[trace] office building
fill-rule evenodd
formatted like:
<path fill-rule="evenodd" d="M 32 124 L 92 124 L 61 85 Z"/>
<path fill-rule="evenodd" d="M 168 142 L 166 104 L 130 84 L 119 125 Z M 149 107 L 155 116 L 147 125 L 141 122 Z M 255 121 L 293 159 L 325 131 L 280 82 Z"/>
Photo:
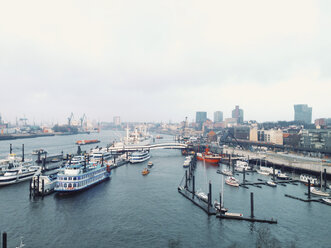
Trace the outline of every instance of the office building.
<path fill-rule="evenodd" d="M 244 111 L 241 109 L 240 109 L 238 105 L 234 107 L 236 108 L 232 111 L 232 118 L 236 118 L 238 123 L 240 124 L 243 123 L 244 119 Z"/>
<path fill-rule="evenodd" d="M 207 119 L 207 112 L 196 112 L 196 123 L 202 123 L 206 121 Z"/>
<path fill-rule="evenodd" d="M 215 112 L 214 113 L 214 123 L 218 123 L 223 121 L 223 112 L 221 111 L 217 111 Z"/>
<path fill-rule="evenodd" d="M 297 121 L 301 121 L 307 124 L 311 124 L 312 120 L 312 107 L 308 107 L 308 105 L 306 104 L 296 104 L 298 105 L 294 105 L 294 112 L 295 110 L 294 116 L 294 120 Z"/>

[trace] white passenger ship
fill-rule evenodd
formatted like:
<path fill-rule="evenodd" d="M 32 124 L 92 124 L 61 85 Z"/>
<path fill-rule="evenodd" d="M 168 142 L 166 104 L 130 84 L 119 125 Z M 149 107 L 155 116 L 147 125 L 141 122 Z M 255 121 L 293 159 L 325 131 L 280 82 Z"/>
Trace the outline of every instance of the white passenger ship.
<path fill-rule="evenodd" d="M 148 160 L 150 158 L 150 154 L 148 150 L 143 150 L 145 151 L 140 151 L 134 152 L 131 154 L 130 163 L 138 163 Z"/>
<path fill-rule="evenodd" d="M 14 163 L 11 168 L 11 166 L 1 175 L 0 176 L 0 186 L 3 185 L 18 183 L 29 179 L 36 175 L 39 175 L 41 172 L 41 167 L 32 165 L 31 162 L 20 162 L 18 163 Z"/>
<path fill-rule="evenodd" d="M 111 175 L 111 169 L 109 165 L 102 164 L 101 162 L 91 162 L 87 164 L 82 163 L 67 164 L 64 169 L 59 172 L 57 177 L 57 181 L 54 191 L 60 193 L 72 193 L 84 190 L 107 179 L 109 179 Z"/>

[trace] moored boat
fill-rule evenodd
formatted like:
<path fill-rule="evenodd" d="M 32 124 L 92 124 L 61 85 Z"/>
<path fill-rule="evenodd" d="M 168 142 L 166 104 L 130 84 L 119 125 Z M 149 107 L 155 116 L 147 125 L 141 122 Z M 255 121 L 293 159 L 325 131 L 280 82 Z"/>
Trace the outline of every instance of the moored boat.
<path fill-rule="evenodd" d="M 277 174 L 277 178 L 283 180 L 289 180 L 290 179 L 289 175 L 285 174 L 287 173 L 282 173 L 280 172 Z"/>
<path fill-rule="evenodd" d="M 32 151 L 32 155 L 36 155 L 41 154 L 39 155 L 46 154 L 47 154 L 47 151 L 41 148 L 42 149 L 37 149 Z"/>
<path fill-rule="evenodd" d="M 8 169 L 4 172 L 4 174 L 0 176 L 0 185 L 6 185 L 18 183 L 24 181 L 25 181 L 31 178 L 35 175 L 39 175 L 41 172 L 41 168 L 42 167 L 38 166 L 31 165 L 31 162 L 20 162 L 19 164 L 14 166 L 14 168 Z"/>
<path fill-rule="evenodd" d="M 327 204 L 330 205 L 331 205 L 331 199 L 329 198 L 322 198 L 322 201 Z"/>
<path fill-rule="evenodd" d="M 273 187 L 277 187 L 277 185 L 274 181 L 270 180 L 269 179 L 266 183 L 267 185 Z"/>
<path fill-rule="evenodd" d="M 201 153 L 197 153 L 197 160 L 203 161 L 207 163 L 213 164 L 217 164 L 217 166 L 220 161 L 222 157 L 217 154 L 215 154 L 211 152 L 210 152 L 208 148 L 206 148 L 205 152 Z"/>
<path fill-rule="evenodd" d="M 196 195 L 198 198 L 205 202 L 208 202 L 208 196 L 203 192 L 198 192 Z"/>
<path fill-rule="evenodd" d="M 236 161 L 235 171 L 239 172 L 243 172 L 245 169 L 245 172 L 251 171 L 252 170 L 251 165 L 250 167 L 247 161 L 236 160 L 238 161 Z"/>
<path fill-rule="evenodd" d="M 228 211 L 228 209 L 221 206 L 221 205 L 216 199 L 214 202 L 214 208 L 215 208 L 217 212 L 223 213 L 223 214 Z"/>
<path fill-rule="evenodd" d="M 225 183 L 231 186 L 238 187 L 239 187 L 239 181 L 235 178 L 231 176 L 229 177 L 227 177 L 226 181 L 225 179 Z"/>
<path fill-rule="evenodd" d="M 267 171 L 260 170 L 256 170 L 258 174 L 259 174 L 267 176 L 271 174 Z"/>
<path fill-rule="evenodd" d="M 311 193 L 315 195 L 322 196 L 326 196 L 326 197 L 330 196 L 330 194 L 326 192 L 319 190 L 315 189 L 317 188 L 311 187 Z"/>
<path fill-rule="evenodd" d="M 134 152 L 131 154 L 130 163 L 137 163 L 145 161 L 149 159 L 150 158 L 150 154 L 148 150 L 142 150 L 144 151 L 140 151 Z"/>
<path fill-rule="evenodd" d="M 221 171 L 221 174 L 228 176 L 233 176 L 233 175 L 232 171 L 224 169 Z"/>
<path fill-rule="evenodd" d="M 66 164 L 66 165 L 58 174 L 57 178 L 57 182 L 54 191 L 60 193 L 73 193 L 84 190 L 101 182 L 110 178 L 111 174 L 111 169 L 109 165 L 106 165 L 99 162 L 93 162 L 87 163 L 83 162 L 78 162 L 70 164 Z"/>

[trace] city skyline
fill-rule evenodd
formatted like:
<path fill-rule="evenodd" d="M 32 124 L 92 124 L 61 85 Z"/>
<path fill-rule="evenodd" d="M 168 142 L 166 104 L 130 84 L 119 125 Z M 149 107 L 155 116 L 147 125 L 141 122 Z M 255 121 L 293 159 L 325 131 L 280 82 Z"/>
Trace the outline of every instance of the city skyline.
<path fill-rule="evenodd" d="M 21 2 L 18 9 L 16 2 L 4 2 L 0 11 L 0 87 L 0 112 L 4 120 L 12 121 L 25 116 L 31 122 L 49 121 L 63 123 L 72 111 L 77 116 L 87 115 L 90 120 L 112 121 L 114 116 L 121 116 L 122 121 L 146 121 L 181 122 L 187 115 L 189 120 L 194 120 L 196 111 L 206 111 L 209 119 L 213 119 L 213 112 L 221 110 L 226 118 L 230 117 L 234 106 L 239 105 L 245 112 L 245 120 L 255 120 L 259 122 L 283 120 L 292 121 L 294 115 L 293 104 L 307 104 L 313 108 L 312 119 L 331 117 L 331 110 L 325 103 L 331 91 L 330 57 L 329 59 L 331 35 L 328 29 L 331 22 L 331 4 L 327 1 L 280 1 L 274 2 L 254 1 L 235 3 L 224 1 L 193 2 L 189 1 L 144 1 L 101 1 L 91 4 L 79 1 L 49 3 L 41 1 Z"/>

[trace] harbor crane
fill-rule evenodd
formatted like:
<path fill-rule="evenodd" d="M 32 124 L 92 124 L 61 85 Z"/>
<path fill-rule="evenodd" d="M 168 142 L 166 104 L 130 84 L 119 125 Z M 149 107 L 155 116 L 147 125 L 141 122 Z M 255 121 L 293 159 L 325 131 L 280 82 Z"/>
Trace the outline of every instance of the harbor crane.
<path fill-rule="evenodd" d="M 68 126 L 71 126 L 71 122 L 74 116 L 72 112 L 71 113 L 70 117 L 68 117 Z"/>
<path fill-rule="evenodd" d="M 86 117 L 85 112 L 81 118 L 80 117 L 81 127 L 83 127 L 83 123 L 85 119 L 86 121 Z"/>

